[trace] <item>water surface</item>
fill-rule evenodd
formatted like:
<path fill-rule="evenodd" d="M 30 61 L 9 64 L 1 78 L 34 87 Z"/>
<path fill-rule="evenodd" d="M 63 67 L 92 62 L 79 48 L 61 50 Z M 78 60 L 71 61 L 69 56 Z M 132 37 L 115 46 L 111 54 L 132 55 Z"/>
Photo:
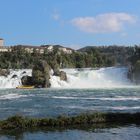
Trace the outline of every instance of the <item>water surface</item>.
<path fill-rule="evenodd" d="M 91 112 L 101 111 L 104 112 L 139 112 L 140 110 L 140 88 L 136 87 L 138 88 L 127 88 L 105 89 L 71 89 L 65 89 L 61 90 L 55 89 L 38 89 L 28 90 L 10 89 L 0 90 L 0 119 L 3 119 L 13 115 L 18 114 L 26 116 L 39 117 L 55 117 L 59 115 L 65 114 L 66 115 L 75 115 L 80 113 Z"/>
<path fill-rule="evenodd" d="M 11 134 L 4 135 L 0 134 L 0 139 L 3 140 L 40 140 L 139 140 L 140 136 L 140 126 L 132 125 L 131 126 L 127 126 L 119 127 L 119 126 L 115 128 L 92 129 L 93 128 L 86 130 L 77 130 L 79 129 L 73 130 L 69 130 L 71 129 L 66 130 L 46 131 L 48 130 L 40 131 L 36 131 L 20 133 L 16 133 L 16 135 L 13 134 L 9 135 Z"/>
<path fill-rule="evenodd" d="M 140 112 L 140 87 L 132 87 L 130 88 L 123 88 L 101 89 L 62 89 L 64 90 L 58 89 L 38 89 L 28 90 L 12 89 L 8 89 L 0 90 L 0 119 L 4 119 L 10 116 L 17 114 L 34 117 L 55 117 L 62 114 L 69 115 L 75 115 L 80 113 L 101 111 L 104 112 Z M 22 132 L 10 132 L 6 133 L 0 131 L 0 140 L 47 140 L 45 139 L 52 140 L 97 140 L 101 139 L 108 140 L 139 140 L 140 136 L 140 126 L 132 125 L 126 126 L 119 126 L 113 127 L 93 128 L 86 129 L 80 128 L 81 129 L 53 130 L 54 131 L 46 130 L 41 130 Z"/>

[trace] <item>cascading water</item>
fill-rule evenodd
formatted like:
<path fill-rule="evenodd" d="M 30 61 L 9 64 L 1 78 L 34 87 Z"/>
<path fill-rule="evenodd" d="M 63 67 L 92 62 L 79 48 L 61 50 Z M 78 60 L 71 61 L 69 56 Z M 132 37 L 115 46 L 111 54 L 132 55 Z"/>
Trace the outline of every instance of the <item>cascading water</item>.
<path fill-rule="evenodd" d="M 16 88 L 18 86 L 22 85 L 21 80 L 22 77 L 25 76 L 31 76 L 32 74 L 32 70 L 28 69 L 24 69 L 22 70 L 10 70 L 10 74 L 8 75 L 6 76 L 8 77 L 2 76 L 0 76 L 0 88 Z"/>
<path fill-rule="evenodd" d="M 51 76 L 51 87 L 56 88 L 103 88 L 120 87 L 128 86 L 132 85 L 132 84 L 128 78 L 127 79 L 127 75 L 128 69 L 124 67 L 107 67 L 109 68 L 91 69 L 63 69 L 67 74 L 67 78 L 68 78 L 67 82 L 61 81 L 59 77 L 55 76 Z"/>
<path fill-rule="evenodd" d="M 132 84 L 127 77 L 127 75 L 128 69 L 124 67 L 107 67 L 109 68 L 91 69 L 68 69 L 62 69 L 62 71 L 65 71 L 67 75 L 67 81 L 63 81 L 59 79 L 61 78 L 57 76 L 53 76 L 53 72 L 50 72 L 51 76 L 50 80 L 51 86 L 51 88 L 100 88 L 121 87 L 128 86 L 132 85 Z M 0 76 L 0 88 L 15 88 L 18 86 L 22 85 L 21 82 L 21 78 L 24 76 L 31 76 L 32 74 L 32 70 L 27 69 L 23 69 L 21 70 L 10 70 L 10 74 L 6 77 L 2 76 Z"/>

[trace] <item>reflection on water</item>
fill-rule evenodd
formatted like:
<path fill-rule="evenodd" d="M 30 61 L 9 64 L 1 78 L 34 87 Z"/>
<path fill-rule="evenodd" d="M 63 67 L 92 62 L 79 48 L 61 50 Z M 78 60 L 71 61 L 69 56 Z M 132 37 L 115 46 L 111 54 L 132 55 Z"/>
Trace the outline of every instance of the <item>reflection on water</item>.
<path fill-rule="evenodd" d="M 139 140 L 140 136 L 140 126 L 132 125 L 128 126 L 116 126 L 109 128 L 104 128 L 104 126 L 98 126 L 97 128 L 89 127 L 87 129 L 87 127 L 72 129 L 62 130 L 64 129 L 54 130 L 52 129 L 48 130 L 44 129 L 40 130 L 31 130 L 27 132 L 7 132 L 9 133 L 4 132 L 0 134 L 0 140 L 39 140 L 104 140 Z M 100 128 L 101 127 L 103 128 Z"/>

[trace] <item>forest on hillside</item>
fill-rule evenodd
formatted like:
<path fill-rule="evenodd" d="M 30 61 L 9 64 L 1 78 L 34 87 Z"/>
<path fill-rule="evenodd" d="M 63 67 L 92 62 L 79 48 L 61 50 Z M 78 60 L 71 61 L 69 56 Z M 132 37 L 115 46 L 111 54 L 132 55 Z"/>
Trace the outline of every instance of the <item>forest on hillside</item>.
<path fill-rule="evenodd" d="M 0 52 L 0 68 L 3 69 L 13 69 L 32 68 L 39 61 L 45 61 L 52 67 L 56 66 L 60 68 L 75 68 L 100 67 L 105 67 L 122 65 L 126 65 L 130 62 L 130 58 L 135 54 L 138 47 L 137 46 L 133 47 L 113 46 L 94 47 L 92 46 L 87 47 L 74 51 L 70 54 L 67 54 L 62 51 L 60 51 L 56 46 L 55 48 L 51 53 L 47 50 L 45 50 L 43 54 L 41 54 L 35 51 L 32 53 L 28 53 L 24 48 L 16 46 L 16 49 L 12 50 L 12 52 Z"/>

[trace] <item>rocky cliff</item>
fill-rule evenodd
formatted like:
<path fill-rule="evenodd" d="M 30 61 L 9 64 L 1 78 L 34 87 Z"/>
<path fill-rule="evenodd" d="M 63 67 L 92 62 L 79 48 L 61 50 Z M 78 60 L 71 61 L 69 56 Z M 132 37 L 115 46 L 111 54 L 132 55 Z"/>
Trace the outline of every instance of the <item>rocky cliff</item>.
<path fill-rule="evenodd" d="M 139 61 L 138 59 L 134 65 L 130 64 L 132 65 L 129 67 L 128 77 L 132 82 L 136 84 L 140 84 L 140 60 Z"/>

